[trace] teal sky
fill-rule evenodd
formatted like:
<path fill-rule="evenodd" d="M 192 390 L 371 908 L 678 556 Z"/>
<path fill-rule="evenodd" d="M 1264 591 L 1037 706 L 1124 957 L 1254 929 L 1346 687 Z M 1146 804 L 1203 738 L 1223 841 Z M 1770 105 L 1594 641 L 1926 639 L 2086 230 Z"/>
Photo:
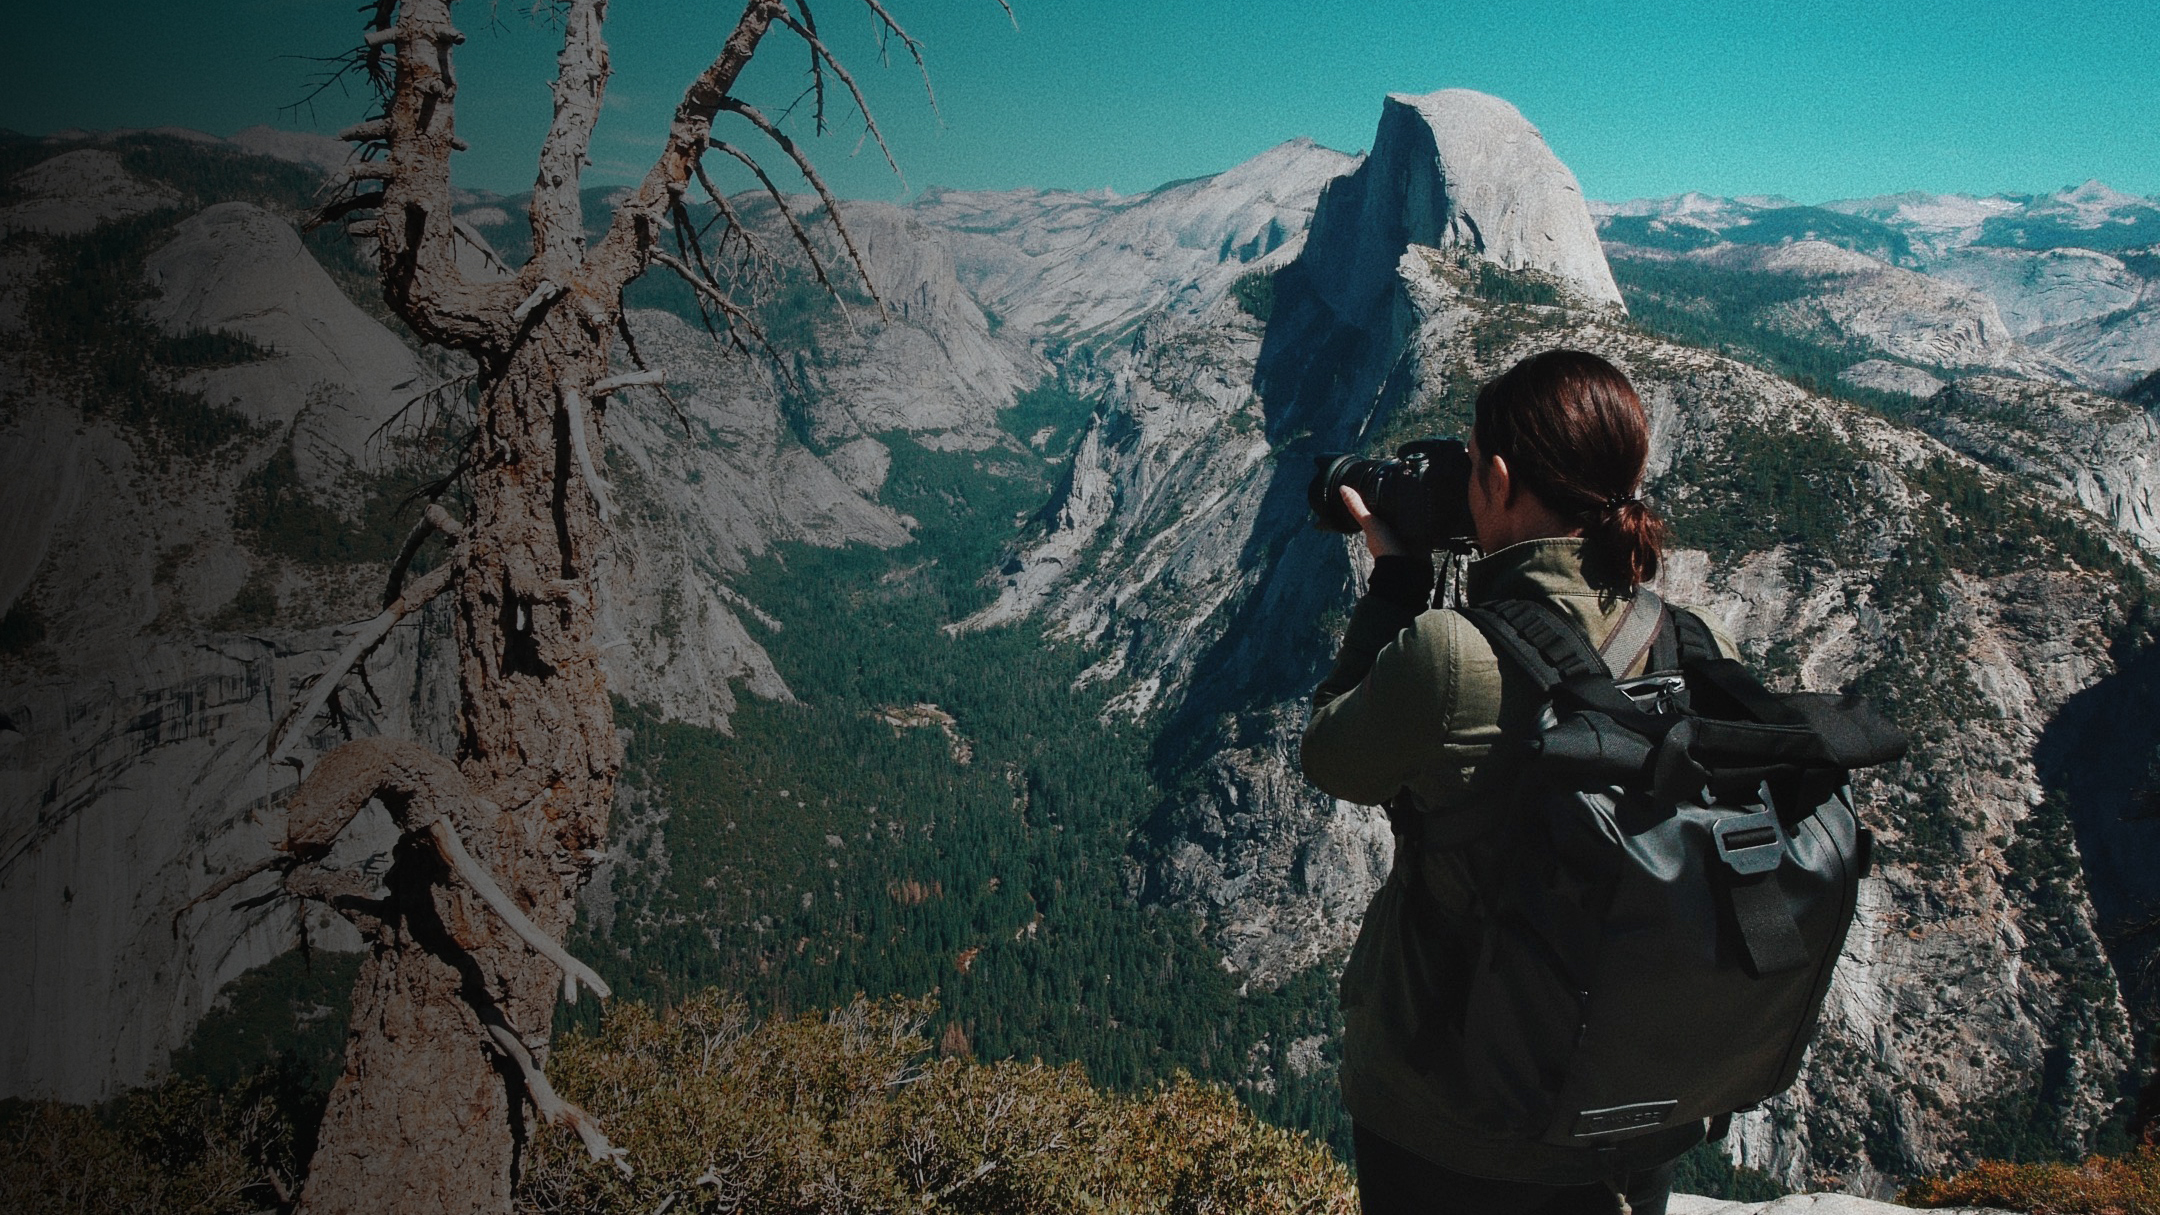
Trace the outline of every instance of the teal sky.
<path fill-rule="evenodd" d="M 2148 0 L 1984 2 L 1577 0 L 1330 4 L 1276 0 L 1015 0 L 1017 31 L 990 0 L 886 0 L 925 44 L 941 110 L 933 115 L 905 58 L 883 67 L 857 0 L 816 0 L 821 26 L 869 92 L 912 188 L 1110 187 L 1124 193 L 1225 168 L 1296 135 L 1353 152 L 1368 146 L 1383 94 L 1468 86 L 1506 97 L 1538 125 L 1593 198 L 1616 199 L 1698 190 L 1720 194 L 1777 193 L 1807 202 L 1896 191 L 2041 192 L 2095 177 L 2134 194 L 2160 194 L 2160 5 Z M 234 0 L 187 6 L 115 0 L 106 4 L 24 5 L 0 49 L 0 125 L 27 132 L 172 124 L 223 134 L 257 123 L 332 131 L 359 114 L 363 97 L 330 93 L 309 112 L 288 110 L 316 68 L 301 57 L 332 54 L 353 39 L 355 0 Z M 525 190 L 547 114 L 552 32 L 524 15 L 529 0 L 464 0 L 459 130 L 474 146 L 456 166 L 463 184 L 506 191 Z M 740 8 L 734 0 L 615 0 L 609 34 L 616 74 L 595 152 L 595 182 L 630 180 L 648 163 L 681 87 L 715 51 Z M 812 150 L 842 195 L 893 198 L 903 191 L 871 147 L 853 152 L 859 122 L 848 115 Z M 804 52 L 776 34 L 757 64 L 751 95 L 775 113 L 803 86 Z"/>

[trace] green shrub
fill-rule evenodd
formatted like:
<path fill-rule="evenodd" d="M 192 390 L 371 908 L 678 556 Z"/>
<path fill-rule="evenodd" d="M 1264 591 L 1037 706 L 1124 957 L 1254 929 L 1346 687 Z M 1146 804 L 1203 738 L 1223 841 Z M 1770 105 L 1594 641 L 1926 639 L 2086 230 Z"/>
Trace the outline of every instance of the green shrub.
<path fill-rule="evenodd" d="M 1676 1164 L 1673 1187 L 1675 1192 L 1738 1201 L 1770 1201 L 1784 1196 L 1789 1192 L 1764 1172 L 1734 1164 L 1723 1149 L 1716 1144 L 1702 1143 L 1684 1154 Z"/>
<path fill-rule="evenodd" d="M 130 1093 L 98 1109 L 47 1102 L 0 1101 L 0 1208 L 17 1215 L 244 1215 L 281 1207 L 297 1189 L 298 1164 L 312 1151 L 312 1128 L 320 1119 L 320 1099 L 306 1094 L 279 1073 L 267 1072 L 222 1093 L 197 1080 L 177 1079 Z"/>
<path fill-rule="evenodd" d="M 824 1211 L 1139 1212 L 1353 1212 L 1356 1198 L 1347 1171 L 1321 1144 L 1257 1120 L 1228 1090 L 1182 1078 L 1135 1096 L 1110 1096 L 1091 1087 L 1080 1067 L 933 1057 L 921 1030 L 935 1009 L 929 1000 L 863 1001 L 831 1013 L 752 1024 L 743 1001 L 707 991 L 662 1016 L 637 1003 L 615 1008 L 596 1035 L 571 1034 L 558 1042 L 548 1072 L 559 1092 L 598 1119 L 615 1145 L 625 1148 L 633 1176 L 593 1163 L 567 1130 L 541 1135 L 519 1190 L 520 1208 L 536 1211 L 722 1210 L 767 1213 Z"/>
<path fill-rule="evenodd" d="M 1969 1170 L 1946 1179 L 1927 1179 L 1906 1190 L 1900 1197 L 1906 1204 L 1919 1207 L 1990 1207 L 2048 1215 L 2160 1215 L 2160 1148 L 2145 1146 L 2118 1158 L 2094 1157 L 2080 1164 L 2018 1164 L 1985 1160 Z"/>
<path fill-rule="evenodd" d="M 615 1145 L 626 1149 L 631 1176 L 592 1161 L 571 1131 L 537 1129 L 516 1195 L 519 1212 L 807 1212 L 1253 1213 L 1353 1214 L 1356 1200 L 1348 1172 L 1319 1142 L 1258 1120 L 1228 1090 L 1182 1077 L 1136 1096 L 1112 1095 L 1092 1087 L 1078 1065 L 975 1061 L 958 1052 L 934 1057 L 920 1031 L 935 1010 L 931 1000 L 861 1001 L 830 1013 L 753 1023 L 742 1000 L 706 991 L 662 1015 L 636 1003 L 613 1008 L 599 1032 L 560 1037 L 547 1069 L 556 1091 L 595 1117 Z M 222 1090 L 196 1078 L 176 1078 L 94 1109 L 46 1102 L 0 1101 L 0 1208 L 29 1215 L 118 1215 L 143 1211 L 211 1215 L 281 1209 L 295 1192 L 323 1110 L 323 1094 L 299 1068 L 275 1065 Z"/>
<path fill-rule="evenodd" d="M 1253 270 L 1241 276 L 1233 282 L 1230 292 L 1240 308 L 1264 324 L 1271 320 L 1275 299 L 1275 284 L 1272 274 Z"/>
<path fill-rule="evenodd" d="M 1523 304 L 1545 306 L 1560 306 L 1564 301 L 1555 283 L 1532 271 L 1511 270 L 1479 258 L 1474 265 L 1470 286 L 1473 294 L 1489 302 L 1504 304 Z"/>

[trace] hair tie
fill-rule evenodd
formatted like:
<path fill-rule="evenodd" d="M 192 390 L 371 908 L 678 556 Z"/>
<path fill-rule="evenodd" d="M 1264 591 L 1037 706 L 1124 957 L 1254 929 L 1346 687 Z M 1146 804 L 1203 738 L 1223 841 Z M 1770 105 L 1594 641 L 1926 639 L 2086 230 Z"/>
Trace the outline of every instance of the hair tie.
<path fill-rule="evenodd" d="M 1602 515 L 1611 515 L 1630 505 L 1641 505 L 1640 498 L 1632 494 L 1620 494 L 1606 498 L 1600 505 L 1595 514 Z"/>

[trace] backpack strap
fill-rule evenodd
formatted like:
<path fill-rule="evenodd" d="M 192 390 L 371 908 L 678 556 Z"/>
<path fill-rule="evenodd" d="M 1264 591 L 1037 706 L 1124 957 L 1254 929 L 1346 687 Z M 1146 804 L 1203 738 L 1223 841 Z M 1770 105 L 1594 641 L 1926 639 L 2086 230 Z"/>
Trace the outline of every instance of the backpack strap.
<path fill-rule="evenodd" d="M 1775 870 L 1744 876 L 1731 876 L 1726 892 L 1740 937 L 1747 971 L 1756 978 L 1802 969 L 1810 962 L 1810 956 Z"/>
<path fill-rule="evenodd" d="M 1682 610 L 1667 607 L 1668 627 L 1660 629 L 1652 641 L 1651 658 L 1647 671 L 1653 673 L 1677 672 L 1681 669 L 1682 658 L 1678 635 L 1681 619 L 1690 615 Z"/>
<path fill-rule="evenodd" d="M 1597 652 L 1614 680 L 1623 679 L 1652 648 L 1654 642 L 1668 631 L 1665 627 L 1666 610 L 1662 599 L 1647 587 L 1639 587 L 1629 600 L 1621 618 Z"/>
<path fill-rule="evenodd" d="M 1510 600 L 1459 609 L 1499 652 L 1532 678 L 1541 692 L 1549 696 L 1554 689 L 1571 679 L 1588 677 L 1603 671 L 1603 663 L 1580 630 L 1571 622 L 1527 600 Z"/>
<path fill-rule="evenodd" d="M 1671 613 L 1679 652 L 1670 669 L 1678 669 L 1688 662 L 1713 660 L 1723 657 L 1713 635 L 1703 621 L 1692 612 L 1674 608 Z"/>
<path fill-rule="evenodd" d="M 1642 712 L 1617 686 L 1607 665 L 1579 626 L 1559 609 L 1539 601 L 1517 599 L 1460 609 L 1497 650 L 1530 675 L 1547 698 L 1566 697 L 1582 706 L 1604 713 L 1622 725 L 1660 739 L 1672 723 Z"/>

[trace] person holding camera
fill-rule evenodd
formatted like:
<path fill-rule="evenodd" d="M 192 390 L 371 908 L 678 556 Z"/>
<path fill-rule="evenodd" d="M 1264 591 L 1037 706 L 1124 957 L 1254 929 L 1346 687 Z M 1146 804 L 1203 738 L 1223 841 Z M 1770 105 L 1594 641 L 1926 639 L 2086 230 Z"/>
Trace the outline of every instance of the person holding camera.
<path fill-rule="evenodd" d="M 1473 1096 L 1461 1027 L 1465 986 L 1480 961 L 1479 880 L 1463 826 L 1504 811 L 1526 759 L 1507 742 L 1533 735 L 1551 698 L 1459 610 L 1429 608 L 1435 580 L 1431 549 L 1466 531 L 1480 552 L 1463 577 L 1464 606 L 1529 599 L 1571 622 L 1622 682 L 1650 668 L 1659 621 L 1640 618 L 1634 609 L 1657 598 L 1637 591 L 1659 568 L 1665 525 L 1638 495 L 1650 446 L 1646 412 L 1626 376 L 1597 354 L 1558 349 L 1523 360 L 1479 392 L 1463 470 L 1460 446 L 1437 442 L 1403 449 L 1411 469 L 1388 484 L 1385 464 L 1325 464 L 1312 494 L 1325 528 L 1338 500 L 1375 560 L 1332 670 L 1318 687 L 1300 758 L 1308 780 L 1336 799 L 1387 807 L 1397 838 L 1393 870 L 1371 903 L 1340 983 L 1345 1025 L 1340 1087 L 1354 1123 L 1359 1192 L 1365 1215 L 1611 1212 L 1662 1215 L 1676 1158 L 1704 1137 L 1701 1119 L 1575 1148 L 1499 1129 Z M 1450 522 L 1447 498 L 1430 487 L 1445 478 L 1465 479 L 1467 519 Z M 1711 627 L 1718 655 L 1735 657 L 1731 641 Z"/>

